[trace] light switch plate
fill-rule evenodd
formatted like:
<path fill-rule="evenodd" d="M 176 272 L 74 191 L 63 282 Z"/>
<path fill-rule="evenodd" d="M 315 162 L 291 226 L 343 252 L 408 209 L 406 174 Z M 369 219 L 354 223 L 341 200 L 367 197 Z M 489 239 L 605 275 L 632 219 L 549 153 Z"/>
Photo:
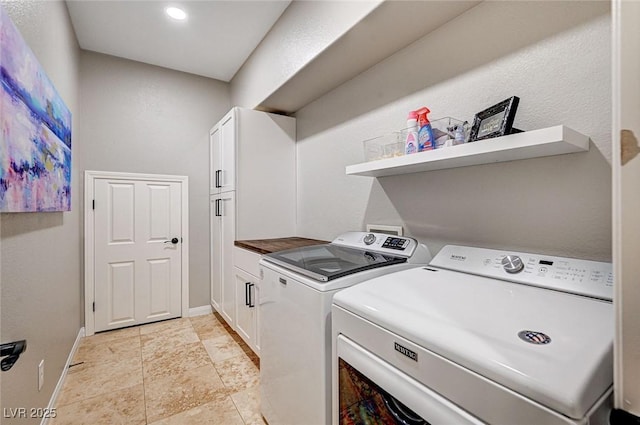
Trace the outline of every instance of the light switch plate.
<path fill-rule="evenodd" d="M 38 367 L 38 392 L 42 389 L 44 381 L 44 359 L 42 359 L 39 364 Z"/>

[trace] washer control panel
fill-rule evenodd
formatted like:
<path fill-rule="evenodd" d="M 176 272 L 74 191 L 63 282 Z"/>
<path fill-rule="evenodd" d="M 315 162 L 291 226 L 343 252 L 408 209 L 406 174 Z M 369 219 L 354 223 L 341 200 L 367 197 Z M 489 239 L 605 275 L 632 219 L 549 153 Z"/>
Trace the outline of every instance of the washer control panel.
<path fill-rule="evenodd" d="M 446 245 L 430 262 L 431 266 L 493 278 L 583 295 L 606 300 L 612 300 L 613 294 L 613 271 L 611 263 L 600 262 L 570 258 L 515 252 L 508 252 L 496 250 L 452 245 Z"/>
<path fill-rule="evenodd" d="M 395 256 L 408 257 L 412 256 L 417 246 L 417 241 L 412 238 L 378 233 L 364 232 L 348 232 L 340 236 L 331 242 L 334 244 L 354 248 L 390 254 Z"/>
<path fill-rule="evenodd" d="M 405 250 L 409 246 L 410 240 L 405 238 L 399 237 L 387 237 L 382 245 L 383 248 L 386 248 L 401 251 Z"/>

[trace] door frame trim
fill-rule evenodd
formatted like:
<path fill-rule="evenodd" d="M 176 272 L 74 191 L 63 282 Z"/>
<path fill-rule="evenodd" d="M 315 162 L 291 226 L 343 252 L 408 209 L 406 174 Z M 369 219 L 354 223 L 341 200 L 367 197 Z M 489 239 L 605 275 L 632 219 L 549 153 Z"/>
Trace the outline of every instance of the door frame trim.
<path fill-rule="evenodd" d="M 182 235 L 181 280 L 181 317 L 188 317 L 189 313 L 189 205 L 188 176 L 117 172 L 93 171 L 87 169 L 84 173 L 84 268 L 84 307 L 85 335 L 89 336 L 95 334 L 95 315 L 93 311 L 93 303 L 95 299 L 94 287 L 95 283 L 94 229 L 95 227 L 93 210 L 91 202 L 94 198 L 94 183 L 96 179 L 127 180 L 153 180 L 171 182 L 177 182 L 181 184 L 181 201 L 182 215 L 181 219 Z"/>

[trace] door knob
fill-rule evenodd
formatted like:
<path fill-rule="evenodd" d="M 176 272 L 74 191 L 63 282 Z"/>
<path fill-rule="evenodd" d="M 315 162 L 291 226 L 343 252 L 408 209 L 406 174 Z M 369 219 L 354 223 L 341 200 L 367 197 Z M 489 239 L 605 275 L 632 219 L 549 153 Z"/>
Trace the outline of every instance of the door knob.
<path fill-rule="evenodd" d="M 164 241 L 165 244 L 169 243 L 176 244 L 180 241 L 179 240 L 177 237 L 175 237 L 170 240 Z"/>

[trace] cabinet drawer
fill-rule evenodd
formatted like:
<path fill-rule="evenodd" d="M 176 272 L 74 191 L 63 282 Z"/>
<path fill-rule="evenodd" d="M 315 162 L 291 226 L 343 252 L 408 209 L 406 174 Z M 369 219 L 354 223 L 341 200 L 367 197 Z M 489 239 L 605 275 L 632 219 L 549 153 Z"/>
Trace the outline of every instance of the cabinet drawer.
<path fill-rule="evenodd" d="M 244 249 L 236 247 L 234 247 L 234 262 L 235 266 L 256 277 L 260 276 L 259 271 L 259 263 L 261 256 L 260 254 Z"/>

